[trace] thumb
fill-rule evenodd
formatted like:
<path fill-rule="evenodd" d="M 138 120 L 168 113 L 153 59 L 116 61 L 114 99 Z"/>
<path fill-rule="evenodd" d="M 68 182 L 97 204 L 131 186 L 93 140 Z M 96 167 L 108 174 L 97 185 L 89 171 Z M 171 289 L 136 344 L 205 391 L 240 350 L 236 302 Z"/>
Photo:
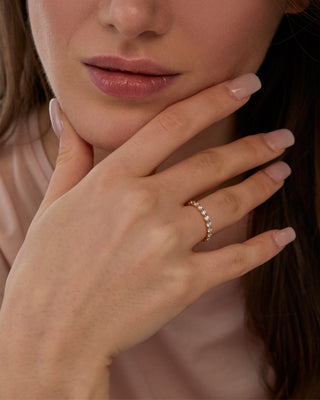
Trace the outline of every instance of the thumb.
<path fill-rule="evenodd" d="M 74 187 L 88 174 L 93 167 L 93 147 L 79 136 L 71 125 L 66 116 L 62 111 L 57 100 L 52 98 L 49 105 L 49 111 L 52 127 L 54 131 L 60 140 L 59 150 L 55 168 L 46 193 L 37 213 L 37 216 L 41 215 L 52 203 Z"/>

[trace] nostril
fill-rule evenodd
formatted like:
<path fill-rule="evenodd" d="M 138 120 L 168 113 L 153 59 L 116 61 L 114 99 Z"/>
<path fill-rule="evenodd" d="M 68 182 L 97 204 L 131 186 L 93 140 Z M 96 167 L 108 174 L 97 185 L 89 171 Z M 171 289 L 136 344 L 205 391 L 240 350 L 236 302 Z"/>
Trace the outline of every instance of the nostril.
<path fill-rule="evenodd" d="M 101 25 L 110 30 L 110 32 L 119 34 L 128 40 L 143 36 L 150 38 L 165 34 L 169 29 L 171 25 L 171 19 L 166 7 L 160 3 L 156 5 L 153 1 L 121 0 L 110 0 L 107 2 L 100 2 L 99 11 L 99 21 Z"/>

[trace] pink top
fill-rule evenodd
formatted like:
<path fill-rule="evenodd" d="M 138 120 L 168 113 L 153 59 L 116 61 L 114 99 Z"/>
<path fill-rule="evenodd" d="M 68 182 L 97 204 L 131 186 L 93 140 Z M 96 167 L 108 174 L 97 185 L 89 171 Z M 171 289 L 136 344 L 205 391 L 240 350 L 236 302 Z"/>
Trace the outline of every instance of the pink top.
<path fill-rule="evenodd" d="M 114 360 L 110 368 L 110 391 L 111 399 L 177 399 L 181 400 L 192 399 L 267 399 L 259 373 L 262 361 L 262 345 L 246 331 L 242 289 L 240 285 L 240 279 L 235 279 L 208 292 L 148 340 L 121 354 Z M 35 110 L 19 129 L 19 142 L 27 142 L 19 145 L 15 138 L 0 149 L 0 283 L 0 302 L 2 297 L 4 282 L 17 253 L 23 241 L 28 228 L 39 206 L 48 186 L 53 170 L 40 140 L 37 112 Z"/>

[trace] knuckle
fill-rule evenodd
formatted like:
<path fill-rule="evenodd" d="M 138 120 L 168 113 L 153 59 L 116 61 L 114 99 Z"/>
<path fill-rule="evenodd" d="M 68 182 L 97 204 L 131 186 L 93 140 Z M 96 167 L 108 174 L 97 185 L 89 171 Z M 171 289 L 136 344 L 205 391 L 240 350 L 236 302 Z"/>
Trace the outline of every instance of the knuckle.
<path fill-rule="evenodd" d="M 227 208 L 228 212 L 232 214 L 233 215 L 242 215 L 242 206 L 240 198 L 230 189 L 226 188 L 220 190 L 221 199 L 222 205 L 223 203 L 223 208 Z"/>
<path fill-rule="evenodd" d="M 180 230 L 175 223 L 167 223 L 167 224 L 160 226 L 155 227 L 152 233 L 152 237 L 154 242 L 156 242 L 157 246 L 161 246 L 161 248 L 165 248 L 167 251 L 171 251 L 176 248 L 179 244 L 181 240 L 182 234 Z"/>
<path fill-rule="evenodd" d="M 217 150 L 213 149 L 207 149 L 200 152 L 199 152 L 197 156 L 198 158 L 197 166 L 201 169 L 211 169 L 213 173 L 217 175 L 221 175 L 223 168 L 223 161 L 219 155 Z"/>
<path fill-rule="evenodd" d="M 195 286 L 196 277 L 195 270 L 189 268 L 185 265 L 183 265 L 179 268 L 175 268 L 174 273 L 174 280 L 170 276 L 170 280 L 175 282 L 174 289 L 174 297 L 177 299 L 182 299 L 184 304 L 186 300 L 191 301 L 195 290 L 194 286 Z"/>
<path fill-rule="evenodd" d="M 122 198 L 123 209 L 130 211 L 134 211 L 136 215 L 143 216 L 148 214 L 152 212 L 156 206 L 157 202 L 157 196 L 155 191 L 149 189 L 144 187 L 138 187 L 126 193 Z"/>
<path fill-rule="evenodd" d="M 242 143 L 244 147 L 244 151 L 240 153 L 247 159 L 249 158 L 252 159 L 257 159 L 261 158 L 262 149 L 255 136 L 248 136 L 241 139 Z"/>
<path fill-rule="evenodd" d="M 230 261 L 232 273 L 236 277 L 244 275 L 250 269 L 249 266 L 249 261 L 248 256 L 246 251 L 246 247 L 243 243 L 242 245 L 236 245 L 234 246 L 234 250 L 231 256 L 231 263 Z"/>
<path fill-rule="evenodd" d="M 274 191 L 276 183 L 270 178 L 264 170 L 260 170 L 253 178 L 257 187 L 257 193 L 259 193 L 261 197 L 266 198 L 264 197 L 269 197 Z"/>
<path fill-rule="evenodd" d="M 186 128 L 187 124 L 187 120 L 186 115 L 183 114 L 183 112 L 175 107 L 175 109 L 171 108 L 167 109 L 159 115 L 157 120 L 161 131 L 165 133 L 179 132 L 185 128 Z"/>
<path fill-rule="evenodd" d="M 101 173 L 99 173 L 95 175 L 94 183 L 92 186 L 92 190 L 96 191 L 98 196 L 104 196 L 108 191 L 110 194 L 110 188 L 112 188 L 112 190 L 116 189 L 116 191 L 119 187 L 119 185 L 116 179 L 112 178 L 107 172 L 107 174 Z"/>

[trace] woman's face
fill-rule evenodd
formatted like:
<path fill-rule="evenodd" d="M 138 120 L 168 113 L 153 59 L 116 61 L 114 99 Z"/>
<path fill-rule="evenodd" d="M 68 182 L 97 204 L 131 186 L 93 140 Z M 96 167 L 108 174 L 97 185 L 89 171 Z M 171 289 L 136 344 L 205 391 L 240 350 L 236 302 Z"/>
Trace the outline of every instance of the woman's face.
<path fill-rule="evenodd" d="M 123 143 L 164 108 L 205 88 L 247 72 L 257 72 L 284 13 L 286 0 L 27 0 L 32 31 L 36 47 L 48 79 L 54 93 L 78 134 L 94 146 L 106 150 L 113 150 Z M 84 62 L 93 56 L 119 56 L 125 59 L 148 59 L 179 74 L 171 84 L 152 94 L 136 97 L 106 93 L 102 92 L 92 81 Z"/>

